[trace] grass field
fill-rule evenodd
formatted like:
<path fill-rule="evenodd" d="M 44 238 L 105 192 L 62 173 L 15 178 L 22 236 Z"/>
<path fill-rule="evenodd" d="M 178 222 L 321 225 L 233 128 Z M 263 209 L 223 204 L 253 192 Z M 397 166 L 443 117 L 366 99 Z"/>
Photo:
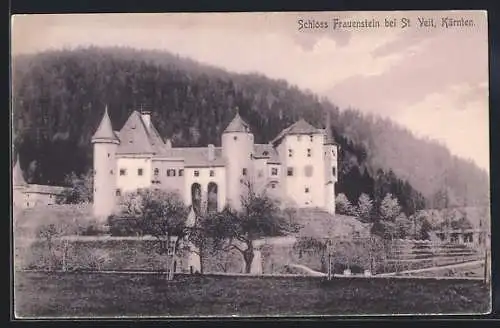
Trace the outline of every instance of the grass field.
<path fill-rule="evenodd" d="M 15 279 L 15 308 L 17 317 L 47 317 L 70 316 L 82 317 L 111 316 L 154 316 L 169 315 L 173 316 L 242 315 L 300 315 L 381 314 L 442 313 L 484 313 L 489 311 L 489 288 L 480 281 L 450 280 L 390 279 L 336 279 L 329 282 L 313 278 L 276 278 L 197 276 L 177 276 L 174 281 L 166 281 L 164 276 L 156 275 L 104 274 L 76 273 L 53 274 L 17 272 Z"/>

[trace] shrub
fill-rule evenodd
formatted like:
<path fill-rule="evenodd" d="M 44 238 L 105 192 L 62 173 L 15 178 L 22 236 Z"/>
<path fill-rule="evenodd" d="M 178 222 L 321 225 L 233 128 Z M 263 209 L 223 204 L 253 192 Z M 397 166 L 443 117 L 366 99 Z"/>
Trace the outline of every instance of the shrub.
<path fill-rule="evenodd" d="M 140 236 L 146 234 L 141 227 L 138 220 L 134 218 L 128 218 L 113 216 L 109 216 L 108 221 L 109 233 L 113 236 Z"/>

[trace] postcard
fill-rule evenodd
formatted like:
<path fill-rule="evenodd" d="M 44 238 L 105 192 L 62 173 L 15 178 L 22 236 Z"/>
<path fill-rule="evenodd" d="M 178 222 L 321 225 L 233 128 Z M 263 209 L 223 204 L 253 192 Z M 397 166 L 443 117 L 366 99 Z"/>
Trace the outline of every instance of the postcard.
<path fill-rule="evenodd" d="M 14 315 L 18 319 L 75 318 L 288 317 L 443 314 L 483 314 L 491 312 L 488 63 L 487 11 L 380 11 L 374 12 L 289 12 L 13 15 L 11 32 L 12 122 L 12 198 Z"/>

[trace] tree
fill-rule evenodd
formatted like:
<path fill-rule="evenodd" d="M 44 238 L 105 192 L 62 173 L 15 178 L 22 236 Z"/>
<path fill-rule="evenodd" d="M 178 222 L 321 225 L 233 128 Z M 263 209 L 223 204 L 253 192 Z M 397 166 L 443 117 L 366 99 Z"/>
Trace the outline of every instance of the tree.
<path fill-rule="evenodd" d="M 150 234 L 157 239 L 159 246 L 158 250 L 160 254 L 165 254 L 168 250 L 170 246 L 171 237 L 178 237 L 175 243 L 175 249 L 179 251 L 179 246 L 182 240 L 187 234 L 187 221 L 191 208 L 190 206 L 186 206 L 178 193 L 159 189 L 140 189 L 135 192 L 127 193 L 122 201 L 120 211 L 121 215 L 134 220 L 139 228 L 146 234 Z"/>
<path fill-rule="evenodd" d="M 359 197 L 356 212 L 357 216 L 363 221 L 366 222 L 370 222 L 372 214 L 373 206 L 373 202 L 370 197 L 370 196 L 364 193 L 362 193 Z"/>
<path fill-rule="evenodd" d="M 395 222 L 396 232 L 396 236 L 401 239 L 405 239 L 406 237 L 410 236 L 412 232 L 411 233 L 412 224 L 411 222 L 404 213 L 400 213 L 396 219 Z"/>
<path fill-rule="evenodd" d="M 210 229 L 214 244 L 215 249 L 220 249 L 226 251 L 235 249 L 241 253 L 245 262 L 245 272 L 250 274 L 252 264 L 254 257 L 254 241 L 262 237 L 287 235 L 287 233 L 296 232 L 298 228 L 297 224 L 292 223 L 285 213 L 280 209 L 279 204 L 264 193 L 256 193 L 251 183 L 244 183 L 247 188 L 247 192 L 241 199 L 241 210 L 237 211 L 227 205 L 221 212 L 216 214 L 216 218 L 211 221 L 212 225 Z"/>
<path fill-rule="evenodd" d="M 336 210 L 338 214 L 349 215 L 353 212 L 353 207 L 351 203 L 347 197 L 344 193 L 339 193 L 336 198 Z"/>
<path fill-rule="evenodd" d="M 394 222 L 395 220 L 401 212 L 401 208 L 397 199 L 392 194 L 388 193 L 384 198 L 381 203 L 379 210 L 380 214 L 380 217 L 382 220 Z"/>
<path fill-rule="evenodd" d="M 372 225 L 371 232 L 372 234 L 380 237 L 386 240 L 392 240 L 394 237 L 396 233 L 396 226 L 394 222 L 383 220 L 378 220 Z"/>
<path fill-rule="evenodd" d="M 56 197 L 56 202 L 60 204 L 68 204 L 89 203 L 93 201 L 93 171 L 91 170 L 86 173 L 79 176 L 73 172 L 65 177 L 65 185 L 69 187 L 61 194 Z"/>
<path fill-rule="evenodd" d="M 205 202 L 201 207 L 200 211 L 194 214 L 195 216 L 194 224 L 187 228 L 188 233 L 187 240 L 195 247 L 188 247 L 188 251 L 198 255 L 200 260 L 200 273 L 203 274 L 204 272 L 204 260 L 210 248 L 212 237 L 212 233 L 213 223 L 217 218 L 219 212 L 213 211 L 209 211 Z"/>
<path fill-rule="evenodd" d="M 422 221 L 420 229 L 419 239 L 424 240 L 429 240 L 430 238 L 430 233 L 432 230 L 432 226 L 428 219 L 426 218 L 425 217 Z"/>

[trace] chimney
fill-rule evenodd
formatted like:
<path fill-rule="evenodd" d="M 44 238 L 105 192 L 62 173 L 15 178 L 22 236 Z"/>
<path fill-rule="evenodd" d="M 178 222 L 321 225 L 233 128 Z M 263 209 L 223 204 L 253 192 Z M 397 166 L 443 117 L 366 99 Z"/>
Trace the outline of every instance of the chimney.
<path fill-rule="evenodd" d="M 171 147 L 172 149 L 172 144 L 171 139 L 167 139 L 165 145 L 166 143 L 166 148 L 170 149 Z"/>
<path fill-rule="evenodd" d="M 209 144 L 208 147 L 208 160 L 210 161 L 214 161 L 215 159 L 215 146 L 213 144 Z"/>
<path fill-rule="evenodd" d="M 144 123 L 149 130 L 151 123 L 151 112 L 146 110 L 142 110 L 141 112 L 141 116 Z"/>

